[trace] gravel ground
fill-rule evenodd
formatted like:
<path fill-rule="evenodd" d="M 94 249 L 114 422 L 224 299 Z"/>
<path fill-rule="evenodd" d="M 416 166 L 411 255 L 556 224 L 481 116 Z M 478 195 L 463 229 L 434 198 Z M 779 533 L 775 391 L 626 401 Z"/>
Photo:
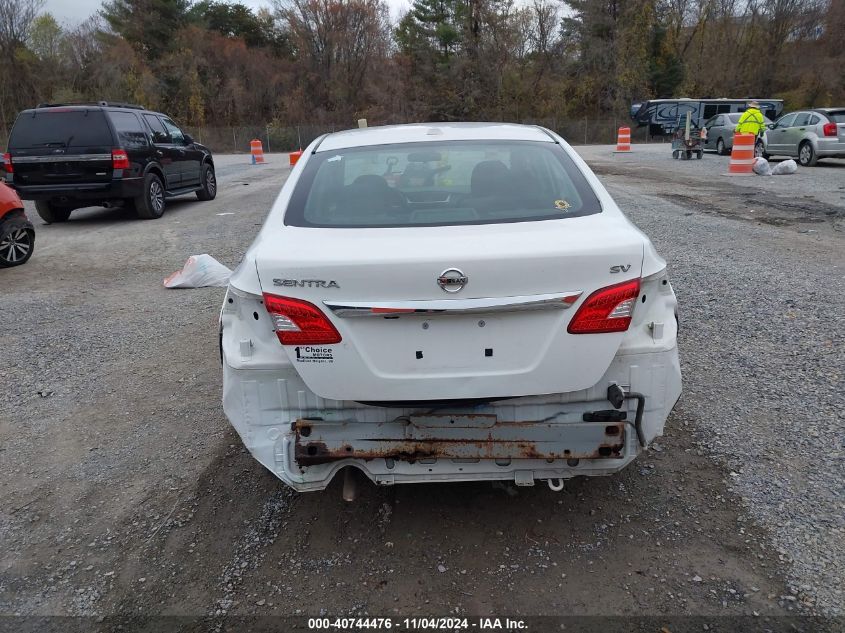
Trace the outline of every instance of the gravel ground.
<path fill-rule="evenodd" d="M 670 143 L 633 144 L 631 154 L 615 154 L 613 146 L 583 146 L 575 148 L 589 163 L 618 166 L 628 175 L 632 169 L 641 168 L 641 175 L 660 174 L 664 177 L 670 174 L 675 184 L 707 189 L 717 196 L 725 183 L 745 188 L 744 195 L 772 194 L 785 198 L 780 202 L 797 211 L 812 209 L 815 203 L 834 206 L 842 213 L 845 206 L 845 159 L 822 159 L 816 167 L 808 168 L 798 167 L 798 173 L 788 176 L 726 176 L 729 159 L 707 150 L 702 159 L 684 160 L 672 160 Z M 769 160 L 773 165 L 782 162 L 783 158 L 773 158 Z"/>
<path fill-rule="evenodd" d="M 629 183 L 634 176 L 638 187 L 656 193 L 657 197 L 698 213 L 784 227 L 794 227 L 799 233 L 813 234 L 821 232 L 839 234 L 845 230 L 845 160 L 829 159 L 812 168 L 800 168 L 795 175 L 765 177 L 755 176 L 726 176 L 728 158 L 705 152 L 704 159 L 687 161 L 672 160 L 668 144 L 636 145 L 632 154 L 614 154 L 612 146 L 594 146 L 578 148 L 600 176 L 624 176 Z M 642 202 L 638 199 L 628 211 L 633 211 Z"/>
<path fill-rule="evenodd" d="M 784 177 L 789 188 L 775 191 L 767 179 L 720 179 L 723 159 L 709 155 L 696 166 L 664 160 L 663 148 L 652 146 L 619 158 L 603 147 L 579 147 L 632 218 L 650 235 L 669 263 L 681 306 L 684 393 L 658 445 L 618 476 L 568 482 L 565 492 L 474 484 L 364 488 L 357 503 L 343 504 L 336 484 L 323 494 L 294 495 L 246 454 L 221 412 L 216 323 L 222 289 L 165 290 L 160 281 L 192 254 L 207 252 L 234 267 L 260 225 L 287 172 L 285 156 L 271 156 L 268 167 L 249 167 L 247 156 L 217 157 L 221 193 L 213 203 L 173 202 L 162 220 L 141 223 L 122 210 L 80 211 L 65 225 L 39 226 L 35 256 L 22 268 L 0 271 L 1 348 L 0 451 L 0 614 L 121 616 L 130 630 L 136 615 L 395 614 L 600 614 L 704 617 L 706 621 L 668 626 L 669 630 L 702 630 L 728 616 L 751 618 L 732 630 L 789 630 L 785 615 L 841 613 L 843 576 L 842 383 L 843 258 L 837 194 L 845 168 L 837 164 Z"/>
<path fill-rule="evenodd" d="M 702 169 L 708 179 L 719 179 L 728 159 L 709 154 L 701 161 L 673 161 L 660 146 L 637 148 L 636 156 L 615 156 L 602 147 L 584 148 L 584 155 L 600 173 L 610 165 L 625 177 L 609 179 L 611 193 L 669 261 L 681 309 L 684 392 L 677 414 L 695 417 L 698 442 L 730 467 L 730 485 L 752 517 L 771 531 L 779 556 L 790 563 L 792 587 L 828 612 L 842 615 L 845 597 L 845 480 L 842 476 L 845 456 L 845 396 L 843 390 L 845 359 L 845 266 L 840 219 L 845 213 L 845 161 L 828 161 L 792 176 L 772 177 L 722 178 L 752 191 L 761 188 L 791 203 L 810 199 L 837 206 L 837 213 L 807 219 L 806 207 L 779 223 L 793 231 L 774 230 L 767 221 L 728 226 L 710 221 L 695 204 L 674 221 L 646 207 L 650 199 L 658 205 L 674 192 L 674 177 L 686 177 Z M 740 216 L 755 203 L 742 192 L 735 196 L 735 208 L 722 203 L 719 214 Z M 642 180 L 643 168 L 662 172 L 663 180 Z M 807 234 L 807 224 L 817 227 L 813 234 L 795 236 L 794 230 Z M 709 180 L 707 186 L 715 190 L 718 180 Z"/>

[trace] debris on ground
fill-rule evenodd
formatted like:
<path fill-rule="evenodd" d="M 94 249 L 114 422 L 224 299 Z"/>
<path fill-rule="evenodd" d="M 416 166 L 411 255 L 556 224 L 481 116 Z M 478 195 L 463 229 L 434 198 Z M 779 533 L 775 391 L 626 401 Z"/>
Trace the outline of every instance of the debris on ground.
<path fill-rule="evenodd" d="M 782 162 L 775 166 L 771 171 L 772 175 L 787 175 L 796 173 L 798 168 L 796 161 L 792 159 L 787 160 Z"/>
<path fill-rule="evenodd" d="M 773 172 L 771 167 L 768 161 L 764 158 L 760 157 L 755 157 L 752 168 L 755 174 L 765 176 L 771 176 Z"/>
<path fill-rule="evenodd" d="M 189 257 L 182 269 L 175 272 L 163 280 L 163 285 L 168 288 L 193 288 L 213 286 L 224 287 L 228 284 L 232 271 L 208 254 L 202 254 Z"/>

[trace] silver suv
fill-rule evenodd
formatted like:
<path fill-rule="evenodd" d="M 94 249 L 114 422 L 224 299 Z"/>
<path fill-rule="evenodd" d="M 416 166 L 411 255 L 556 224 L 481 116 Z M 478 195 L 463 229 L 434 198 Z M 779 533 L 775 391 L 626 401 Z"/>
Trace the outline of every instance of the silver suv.
<path fill-rule="evenodd" d="M 845 108 L 820 108 L 786 114 L 768 128 L 765 134 L 765 156 L 786 156 L 797 158 L 801 166 L 814 166 L 819 158 L 845 158 Z"/>

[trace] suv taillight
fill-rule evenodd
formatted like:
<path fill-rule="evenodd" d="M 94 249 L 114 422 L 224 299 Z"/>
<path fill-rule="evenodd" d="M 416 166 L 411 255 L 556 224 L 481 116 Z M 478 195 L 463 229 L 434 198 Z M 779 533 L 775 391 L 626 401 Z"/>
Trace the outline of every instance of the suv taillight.
<path fill-rule="evenodd" d="M 4 169 L 8 173 L 13 173 L 13 167 L 11 155 L 8 152 L 3 154 Z"/>
<path fill-rule="evenodd" d="M 112 149 L 112 163 L 113 169 L 130 169 L 130 164 L 128 156 L 125 150 L 119 149 Z"/>
<path fill-rule="evenodd" d="M 640 288 L 640 279 L 629 281 L 599 289 L 591 294 L 579 308 L 568 327 L 568 333 L 575 334 L 621 332 L 627 330 L 631 322 L 634 309 Z"/>
<path fill-rule="evenodd" d="M 339 343 L 342 339 L 340 334 L 322 311 L 314 305 L 306 301 L 263 293 L 265 307 L 271 318 L 277 337 L 283 345 L 313 344 L 314 345 Z"/>
<path fill-rule="evenodd" d="M 823 129 L 823 133 L 825 137 L 835 137 L 838 135 L 837 128 L 837 124 L 832 122 L 824 124 Z"/>

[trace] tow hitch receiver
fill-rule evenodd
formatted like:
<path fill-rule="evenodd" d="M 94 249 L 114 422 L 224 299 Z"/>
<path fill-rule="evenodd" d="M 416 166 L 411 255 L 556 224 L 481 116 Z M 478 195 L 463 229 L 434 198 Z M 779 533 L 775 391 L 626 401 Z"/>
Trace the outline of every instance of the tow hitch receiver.
<path fill-rule="evenodd" d="M 498 422 L 495 415 L 438 415 L 404 417 L 388 423 L 336 422 L 300 418 L 293 425 L 295 436 L 295 459 L 300 466 L 323 464 L 346 459 L 391 459 L 410 462 L 440 458 L 469 460 L 492 459 L 508 460 L 513 459 L 620 459 L 625 456 L 626 422 L 556 422 L 552 421 Z"/>

